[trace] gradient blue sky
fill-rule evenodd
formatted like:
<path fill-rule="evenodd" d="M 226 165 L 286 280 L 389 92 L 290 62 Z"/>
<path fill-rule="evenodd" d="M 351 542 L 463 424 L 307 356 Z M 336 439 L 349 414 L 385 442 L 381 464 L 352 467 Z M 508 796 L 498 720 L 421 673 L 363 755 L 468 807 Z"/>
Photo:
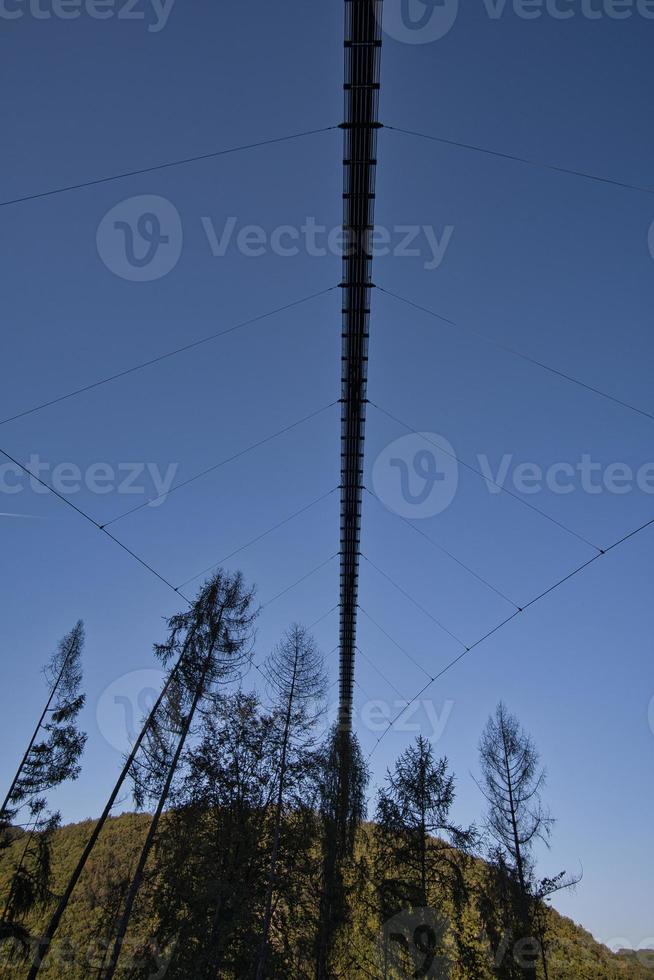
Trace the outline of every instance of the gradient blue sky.
<path fill-rule="evenodd" d="M 338 257 L 212 255 L 201 222 L 300 226 L 308 215 L 332 228 L 341 222 L 341 134 L 337 131 L 2 209 L 3 320 L 1 417 L 340 281 Z M 3 200 L 96 177 L 341 121 L 342 3 L 190 3 L 178 1 L 164 30 L 149 33 L 143 21 L 1 19 L 3 150 L 0 167 Z M 584 867 L 583 883 L 555 904 L 605 941 L 654 945 L 652 821 L 654 736 L 647 719 L 652 695 L 651 530 L 589 568 L 479 648 L 428 691 L 432 709 L 450 711 L 436 749 L 447 754 L 458 777 L 457 819 L 480 820 L 483 802 L 473 780 L 479 731 L 501 697 L 533 733 L 549 772 L 547 800 L 557 820 L 551 853 L 542 855 L 542 873 Z M 379 143 L 378 224 L 455 227 L 439 269 L 425 270 L 423 257 L 383 257 L 375 265 L 376 282 L 652 412 L 654 263 L 647 246 L 654 210 L 652 197 L 382 131 Z M 648 186 L 652 184 L 652 20 L 522 19 L 510 9 L 493 21 L 481 3 L 466 3 L 447 37 L 417 46 L 385 39 L 381 115 L 384 122 Z M 340 295 L 335 291 L 311 303 L 0 429 L 0 445 L 22 461 L 35 452 L 47 463 L 175 463 L 182 479 L 339 397 Z M 170 592 L 59 501 L 27 490 L 0 499 L 0 510 L 34 517 L 1 517 L 4 683 L 0 692 L 3 780 L 9 776 L 44 697 L 39 668 L 58 639 L 79 616 L 86 621 L 87 750 L 83 775 L 58 796 L 65 820 L 97 815 L 120 763 L 95 721 L 101 693 L 126 672 L 153 667 L 151 648 L 178 603 Z M 654 424 L 377 293 L 373 302 L 370 397 L 420 430 L 444 435 L 466 461 L 485 453 L 495 468 L 506 452 L 518 463 L 626 462 L 635 467 L 652 460 Z M 339 431 L 335 409 L 114 528 L 116 534 L 177 584 L 338 484 Z M 517 601 L 524 603 L 593 553 L 580 542 L 462 469 L 453 504 L 419 526 Z M 471 643 L 511 609 L 370 498 L 366 499 L 363 551 L 449 628 Z M 127 197 L 152 194 L 168 198 L 181 214 L 185 242 L 177 268 L 157 282 L 133 284 L 112 274 L 97 256 L 96 229 L 107 211 Z M 240 555 L 237 563 L 265 601 L 338 550 L 338 502 L 336 495 Z M 545 491 L 528 499 L 603 547 L 654 515 L 651 493 L 588 494 L 579 489 L 566 496 Z M 432 674 L 458 651 L 458 646 L 364 562 L 360 603 Z M 357 704 L 414 695 L 425 676 L 364 618 L 359 645 L 395 687 L 359 659 Z M 334 562 L 261 614 L 256 648 L 263 657 L 290 620 L 314 621 L 337 603 L 338 569 Z M 141 499 L 83 491 L 70 499 L 103 522 Z M 367 469 L 403 429 L 371 410 Z M 390 733 L 371 757 L 374 785 L 412 734 Z M 336 614 L 315 628 L 325 653 L 338 643 Z M 362 746 L 369 752 L 378 736 L 359 723 Z M 432 733 L 424 707 L 417 718 Z"/>

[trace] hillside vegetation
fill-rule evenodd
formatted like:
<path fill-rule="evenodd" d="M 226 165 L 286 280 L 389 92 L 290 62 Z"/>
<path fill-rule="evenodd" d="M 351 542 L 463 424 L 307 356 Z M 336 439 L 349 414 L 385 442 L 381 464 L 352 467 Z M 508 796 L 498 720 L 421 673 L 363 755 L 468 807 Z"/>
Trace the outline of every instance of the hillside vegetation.
<path fill-rule="evenodd" d="M 117 976 L 134 980 L 323 980 L 429 978 L 468 980 L 654 980 L 642 954 L 616 956 L 550 907 L 554 894 L 577 883 L 563 868 L 551 878 L 540 876 L 534 842 L 550 844 L 554 822 L 544 798 L 545 771 L 533 739 L 502 701 L 489 717 L 478 742 L 480 811 L 475 822 L 464 826 L 456 818 L 457 780 L 447 757 L 437 757 L 434 744 L 420 733 L 394 760 L 373 793 L 367 793 L 371 773 L 357 737 L 346 718 L 320 731 L 327 687 L 322 655 L 308 629 L 293 623 L 259 669 L 268 682 L 266 698 L 239 685 L 252 660 L 255 613 L 252 592 L 239 573 L 217 572 L 202 588 L 195 603 L 169 619 L 167 639 L 154 647 L 167 678 L 133 745 L 100 819 L 62 828 L 59 813 L 49 805 L 50 790 L 79 776 L 86 735 L 77 724 L 85 698 L 82 688 L 83 622 L 63 638 L 46 669 L 53 681 L 43 715 L 0 809 L 0 967 L 7 980 L 112 980 Z M 130 800 L 135 812 L 111 818 L 117 800 Z"/>
<path fill-rule="evenodd" d="M 126 813 L 109 821 L 74 895 L 55 943 L 53 954 L 40 974 L 45 978 L 84 980 L 93 976 L 102 963 L 117 904 L 140 848 L 149 822 L 148 814 Z M 639 963 L 634 955 L 617 956 L 596 942 L 589 933 L 568 919 L 549 908 L 548 974 L 551 980 L 652 980 L 654 971 Z M 154 908 L 153 895 L 159 892 L 155 872 L 145 888 L 130 931 L 128 945 L 133 954 L 133 962 L 120 969 L 120 976 L 181 978 L 194 980 L 193 975 L 181 973 L 174 965 L 164 974 L 167 950 L 158 951 L 146 965 L 143 954 L 159 931 L 159 917 Z M 355 948 L 350 944 L 340 952 L 344 978 L 384 977 L 382 960 L 383 938 L 367 911 L 365 888 L 352 911 Z M 55 893 L 61 888 L 69 875 L 92 829 L 92 820 L 59 828 L 53 837 L 53 881 Z M 306 970 L 302 965 L 303 925 L 300 921 L 294 936 L 292 917 L 288 923 L 289 935 L 283 939 L 276 933 L 274 943 L 295 947 L 296 966 L 292 974 L 270 972 L 269 976 L 311 977 L 308 955 Z M 359 868 L 364 867 L 373 827 L 367 823 L 361 827 L 357 849 Z M 489 961 L 486 970 L 468 976 L 472 980 L 492 978 L 491 952 L 477 933 L 480 962 Z M 18 834 L 0 870 L 0 887 L 5 890 L 8 878 L 7 869 L 20 851 L 22 834 Z M 1 960 L 2 976 L 12 980 L 25 976 L 25 965 L 9 963 L 7 948 Z M 49 909 L 44 908 L 31 918 L 29 925 L 36 932 L 46 920 Z M 467 925 L 469 935 L 474 935 L 479 925 L 471 908 Z M 302 919 L 311 913 L 311 896 L 305 896 L 306 906 L 297 915 Z M 257 915 L 261 895 L 253 894 L 251 908 L 253 918 Z M 420 975 L 466 977 L 456 966 L 450 974 L 426 973 Z M 484 864 L 476 861 L 469 871 L 470 875 L 483 874 Z M 240 976 L 227 970 L 220 975 L 240 980 Z M 185 882 L 185 869 L 180 869 L 180 886 Z M 368 883 L 369 897 L 372 903 L 373 884 Z"/>

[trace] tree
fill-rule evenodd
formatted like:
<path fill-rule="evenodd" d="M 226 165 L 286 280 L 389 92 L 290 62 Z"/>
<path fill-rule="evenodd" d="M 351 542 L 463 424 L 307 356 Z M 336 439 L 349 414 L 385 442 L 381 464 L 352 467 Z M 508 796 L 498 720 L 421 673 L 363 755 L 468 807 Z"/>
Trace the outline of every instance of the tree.
<path fill-rule="evenodd" d="M 155 789 L 156 808 L 130 884 L 109 962 L 103 974 L 104 980 L 111 980 L 115 973 L 136 898 L 142 882 L 146 864 L 156 836 L 162 814 L 196 713 L 205 701 L 210 702 L 216 695 L 216 687 L 235 677 L 249 659 L 251 651 L 249 642 L 254 618 L 252 610 L 253 592 L 245 588 L 241 573 L 230 575 L 219 570 L 205 585 L 190 609 L 174 616 L 169 621 L 169 633 L 167 641 L 154 647 L 164 666 L 176 661 L 174 684 L 170 685 L 164 712 L 164 720 L 172 723 L 172 738 L 168 743 L 165 737 L 171 735 L 155 716 L 146 737 L 153 749 L 149 756 L 152 771 L 149 779 L 144 779 L 142 769 L 137 777 L 137 798 Z"/>
<path fill-rule="evenodd" d="M 159 946 L 174 946 L 168 977 L 213 978 L 224 973 L 241 977 L 251 973 L 260 935 L 268 854 L 262 846 L 273 801 L 276 757 L 277 719 L 263 712 L 255 695 L 239 692 L 216 699 L 212 711 L 204 714 L 197 744 L 188 750 L 183 762 L 184 774 L 171 796 L 171 806 L 161 832 L 157 850 L 158 861 L 150 890 L 159 915 L 155 937 Z"/>
<path fill-rule="evenodd" d="M 338 722 L 331 729 L 322 751 L 320 787 L 320 836 L 322 873 L 319 880 L 319 916 L 315 947 L 315 980 L 328 980 L 337 938 L 350 920 L 348 874 L 352 871 L 356 836 L 366 811 L 365 793 L 369 775 L 358 741 L 348 725 Z"/>
<path fill-rule="evenodd" d="M 460 958 L 467 956 L 460 921 L 468 895 L 465 874 L 466 856 L 478 838 L 474 828 L 464 829 L 453 822 L 450 815 L 455 797 L 455 781 L 446 758 L 435 760 L 432 744 L 420 735 L 397 760 L 393 769 L 387 772 L 386 785 L 379 790 L 376 809 L 375 848 L 376 877 L 379 883 L 379 911 L 381 919 L 385 921 L 404 910 L 433 909 L 443 920 L 453 914 L 454 937 L 459 945 Z"/>
<path fill-rule="evenodd" d="M 80 620 L 74 628 L 64 637 L 44 668 L 44 675 L 49 688 L 48 699 L 0 809 L 0 844 L 5 848 L 10 838 L 10 826 L 19 813 L 25 813 L 27 831 L 18 862 L 12 875 L 2 915 L 2 935 L 25 938 L 19 923 L 35 905 L 46 903 L 50 895 L 50 845 L 52 833 L 60 822 L 60 813 L 48 811 L 47 793 L 65 781 L 76 779 L 80 771 L 79 761 L 88 737 L 77 727 L 77 718 L 85 702 L 85 695 L 80 692 L 82 677 L 81 659 L 84 645 L 84 626 Z"/>
<path fill-rule="evenodd" d="M 545 771 L 540 765 L 540 757 L 532 739 L 521 727 L 516 717 L 510 714 L 501 701 L 494 716 L 490 717 L 481 738 L 479 749 L 482 778 L 481 789 L 488 803 L 487 828 L 494 844 L 490 857 L 490 879 L 496 902 L 495 923 L 499 914 L 505 930 L 517 935 L 523 946 L 522 973 L 535 977 L 537 956 L 534 937 L 539 937 L 540 954 L 546 976 L 542 906 L 543 899 L 561 887 L 569 887 L 573 881 L 563 881 L 563 874 L 554 879 L 535 880 L 533 849 L 539 839 L 548 846 L 553 820 L 542 804 L 541 791 L 545 783 Z M 498 976 L 511 976 L 512 965 L 497 964 Z M 489 932 L 498 933 L 497 925 L 490 924 Z"/>
<path fill-rule="evenodd" d="M 176 657 L 176 662 L 169 670 L 161 692 L 145 720 L 125 761 L 120 774 L 60 897 L 48 924 L 36 944 L 27 980 L 36 980 L 75 889 L 127 778 L 133 771 L 139 753 L 147 748 L 150 740 L 156 740 L 163 729 L 159 720 L 161 716 L 170 716 L 176 708 L 185 707 L 186 714 L 179 716 L 180 729 L 177 746 L 159 785 L 159 800 L 127 893 L 125 909 L 119 923 L 118 932 L 107 971 L 113 976 L 123 938 L 142 879 L 146 861 L 153 845 L 162 811 L 195 713 L 202 697 L 212 697 L 212 687 L 220 680 L 226 681 L 250 655 L 247 645 L 254 616 L 251 610 L 252 592 L 245 589 L 240 575 L 229 576 L 219 570 L 205 585 L 190 610 L 169 619 L 169 639 L 163 644 L 155 646 L 155 651 L 167 666 Z M 180 691 L 186 699 L 183 706 L 180 698 Z"/>
<path fill-rule="evenodd" d="M 288 631 L 266 665 L 266 675 L 276 695 L 282 720 L 281 743 L 271 856 L 266 895 L 261 945 L 255 980 L 263 980 L 265 973 L 280 850 L 281 832 L 285 806 L 287 773 L 292 736 L 301 736 L 301 751 L 307 753 L 310 749 L 311 735 L 320 701 L 324 696 L 326 684 L 322 659 L 312 638 L 303 627 L 295 624 Z"/>
<path fill-rule="evenodd" d="M 133 767 L 159 712 L 163 710 L 166 701 L 178 680 L 185 655 L 183 650 L 176 663 L 168 675 L 163 687 L 142 726 L 124 763 L 120 774 L 114 785 L 101 814 L 96 822 L 80 856 L 68 879 L 64 889 L 45 929 L 36 944 L 32 957 L 32 963 L 27 980 L 35 980 L 44 964 L 51 944 L 58 930 L 63 916 L 79 881 L 107 822 L 121 790 Z"/>
<path fill-rule="evenodd" d="M 157 860 L 148 891 L 159 914 L 155 937 L 158 949 L 173 949 L 167 978 L 253 977 L 258 966 L 267 900 L 276 817 L 285 715 L 278 704 L 271 710 L 263 709 L 255 693 L 237 692 L 217 699 L 211 709 L 204 712 L 197 741 L 182 761 L 183 775 L 174 791 L 158 841 Z M 298 728 L 292 729 L 287 752 L 283 813 L 274 890 L 273 921 L 266 961 L 266 976 L 308 976 L 315 915 L 310 887 L 319 870 L 316 848 L 316 753 L 304 751 Z"/>
<path fill-rule="evenodd" d="M 519 885 L 515 869 L 507 864 L 506 852 L 496 846 L 491 846 L 486 861 L 480 872 L 480 878 L 477 888 L 477 903 L 483 931 L 488 944 L 490 965 L 493 975 L 504 980 L 513 980 L 524 976 L 521 964 L 515 957 L 513 948 L 515 940 L 523 935 L 523 927 L 520 921 L 520 912 L 521 902 Z"/>
<path fill-rule="evenodd" d="M 0 828 L 8 825 L 16 814 L 17 810 L 31 799 L 55 787 L 68 779 L 75 779 L 80 773 L 79 760 L 87 738 L 77 730 L 75 722 L 85 702 L 85 697 L 80 691 L 82 676 L 81 657 L 84 644 L 84 627 L 81 620 L 63 639 L 43 670 L 50 691 L 48 699 L 0 810 Z M 44 741 L 37 742 L 41 731 L 48 736 Z"/>

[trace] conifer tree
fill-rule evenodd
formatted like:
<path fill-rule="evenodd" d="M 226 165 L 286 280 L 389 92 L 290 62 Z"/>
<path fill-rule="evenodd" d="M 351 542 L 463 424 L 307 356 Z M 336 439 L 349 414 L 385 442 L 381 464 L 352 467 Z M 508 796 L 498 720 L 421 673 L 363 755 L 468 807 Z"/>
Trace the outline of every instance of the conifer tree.
<path fill-rule="evenodd" d="M 267 900 L 278 800 L 280 765 L 286 714 L 279 705 L 265 711 L 254 693 L 237 692 L 220 698 L 204 712 L 197 740 L 182 760 L 183 775 L 173 792 L 166 822 L 162 823 L 154 873 L 147 887 L 158 912 L 159 925 L 154 936 L 158 949 L 173 948 L 167 978 L 253 977 L 258 967 Z M 266 960 L 265 976 L 306 976 L 310 967 L 315 916 L 311 886 L 319 872 L 315 816 L 317 785 L 316 752 L 305 751 L 299 728 L 292 728 L 288 742 L 284 796 L 284 818 L 281 824 L 273 908 L 273 923 Z"/>
<path fill-rule="evenodd" d="M 499 941 L 498 919 L 506 936 L 513 937 L 513 954 L 495 964 L 496 976 L 512 977 L 516 960 L 521 970 L 517 975 L 536 977 L 538 959 L 547 977 L 544 903 L 555 891 L 575 885 L 576 881 L 562 873 L 552 878 L 536 879 L 533 849 L 538 839 L 548 847 L 553 821 L 542 802 L 541 793 L 545 783 L 545 770 L 541 767 L 539 754 L 532 739 L 521 727 L 516 719 L 501 701 L 485 727 L 479 746 L 482 781 L 480 787 L 488 803 L 487 828 L 493 843 L 489 861 L 490 902 L 486 898 L 486 930 Z"/>
<path fill-rule="evenodd" d="M 280 857 L 280 844 L 286 797 L 286 781 L 291 752 L 291 741 L 295 740 L 294 750 L 306 754 L 310 753 L 312 731 L 326 687 L 323 663 L 314 641 L 304 628 L 295 623 L 288 631 L 266 665 L 266 674 L 275 694 L 282 725 L 272 845 L 265 904 L 261 945 L 255 980 L 264 980 L 272 916 L 273 901 Z"/>
<path fill-rule="evenodd" d="M 68 881 L 47 926 L 36 944 L 27 980 L 35 980 L 45 962 L 50 947 L 76 887 L 127 778 L 133 773 L 139 753 L 155 743 L 165 731 L 165 720 L 178 712 L 179 729 L 177 742 L 165 769 L 153 765 L 154 776 L 151 782 L 153 798 L 158 800 L 151 824 L 129 886 L 114 945 L 104 975 L 113 977 L 135 900 L 141 884 L 146 862 L 153 845 L 161 816 L 193 719 L 202 699 L 215 697 L 214 686 L 234 676 L 249 658 L 249 641 L 254 615 L 251 609 L 253 593 L 245 588 L 240 574 L 230 576 L 219 570 L 205 585 L 190 609 L 169 619 L 169 639 L 163 644 L 155 646 L 155 651 L 169 669 L 162 690 L 144 722 L 127 757 L 117 780 Z M 139 778 L 148 780 L 140 769 Z"/>
<path fill-rule="evenodd" d="M 320 835 L 322 868 L 319 897 L 319 914 L 315 946 L 315 980 L 325 980 L 332 975 L 331 965 L 338 938 L 347 927 L 350 920 L 349 900 L 351 889 L 348 879 L 354 872 L 354 850 L 357 832 L 366 813 L 365 795 L 369 774 L 358 740 L 349 727 L 339 721 L 332 727 L 325 744 L 322 755 L 320 790 Z"/>
<path fill-rule="evenodd" d="M 20 856 L 11 876 L 8 892 L 3 902 L 1 934 L 24 940 L 25 933 L 20 923 L 33 907 L 46 902 L 50 896 L 51 835 L 60 823 L 60 814 L 48 810 L 48 792 L 66 781 L 76 779 L 80 771 L 80 759 L 88 736 L 78 729 L 77 718 L 85 703 L 85 695 L 81 693 L 84 634 L 83 622 L 79 621 L 74 628 L 64 637 L 44 668 L 44 675 L 49 688 L 48 699 L 0 809 L 0 846 L 5 849 L 11 838 L 11 824 L 18 815 L 24 816 L 27 832 L 21 840 Z"/>
<path fill-rule="evenodd" d="M 164 666 L 176 662 L 174 684 L 169 685 L 164 718 L 173 725 L 162 736 L 163 726 L 155 716 L 145 740 L 154 748 L 150 756 L 152 775 L 149 785 L 156 801 L 156 807 L 127 894 L 109 962 L 102 975 L 103 980 L 111 980 L 115 973 L 136 898 L 142 883 L 146 864 L 154 843 L 162 814 L 197 711 L 218 695 L 217 687 L 234 679 L 248 661 L 251 653 L 250 642 L 254 614 L 252 610 L 253 592 L 245 588 L 242 574 L 230 575 L 219 570 L 205 585 L 191 608 L 169 619 L 169 634 L 166 641 L 154 648 Z"/>
<path fill-rule="evenodd" d="M 155 938 L 158 946 L 174 948 L 167 976 L 171 978 L 212 978 L 224 974 L 236 976 L 251 975 L 259 948 L 269 852 L 262 846 L 274 801 L 277 731 L 277 720 L 272 714 L 263 712 L 255 694 L 240 692 L 216 698 L 211 709 L 204 713 L 196 744 L 189 748 L 183 760 L 183 775 L 173 790 L 168 816 L 161 828 L 154 877 L 147 887 L 159 915 Z"/>
<path fill-rule="evenodd" d="M 375 860 L 379 892 L 380 919 L 384 922 L 403 911 L 433 909 L 443 921 L 453 916 L 451 924 L 461 959 L 467 954 L 459 922 L 468 897 L 465 874 L 466 858 L 478 838 L 474 828 L 463 828 L 452 821 L 451 812 L 455 797 L 455 781 L 446 758 L 435 759 L 432 744 L 420 735 L 397 760 L 392 770 L 387 772 L 385 785 L 379 791 L 376 810 L 375 837 Z M 445 955 L 435 947 L 431 952 L 434 956 Z M 432 942 L 441 941 L 442 937 L 432 937 Z"/>

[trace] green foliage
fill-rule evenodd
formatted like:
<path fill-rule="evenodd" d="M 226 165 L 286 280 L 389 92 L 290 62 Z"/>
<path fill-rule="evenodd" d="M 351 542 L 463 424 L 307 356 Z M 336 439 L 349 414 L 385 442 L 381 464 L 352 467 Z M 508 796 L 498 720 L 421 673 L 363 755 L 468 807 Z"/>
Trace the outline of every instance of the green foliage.
<path fill-rule="evenodd" d="M 43 980 L 86 980 L 111 970 L 112 952 L 139 867 L 142 872 L 116 974 L 125 980 L 254 980 L 256 975 L 287 980 L 399 980 L 422 977 L 479 980 L 654 980 L 646 955 L 614 955 L 546 903 L 561 884 L 558 878 L 535 881 L 529 859 L 519 870 L 511 839 L 500 840 L 484 862 L 477 855 L 479 833 L 454 823 L 455 781 L 446 759 L 437 759 L 429 742 L 421 737 L 399 757 L 378 794 L 375 824 L 363 824 L 368 773 L 357 741 L 347 729 L 335 725 L 322 748 L 314 746 L 310 710 L 293 702 L 299 678 L 296 643 L 287 685 L 280 684 L 287 661 L 276 660 L 276 702 L 264 709 L 255 693 L 211 691 L 198 710 L 192 738 L 182 753 L 156 835 L 151 813 L 127 814 L 107 820 L 74 891 L 40 975 Z M 10 980 L 24 979 L 26 957 L 33 952 L 95 826 L 91 821 L 62 828 L 48 818 L 45 799 L 30 800 L 39 831 L 8 828 L 0 855 L 0 896 L 9 896 L 20 916 L 0 933 L 0 975 Z M 184 691 L 172 696 L 161 745 L 150 743 L 153 780 L 141 779 L 144 800 L 151 798 L 167 739 L 186 710 Z M 531 790 L 533 765 L 528 778 L 516 784 L 527 807 L 516 829 L 537 827 L 542 811 Z M 202 635 L 179 619 L 174 653 L 191 638 L 192 647 L 201 648 Z M 530 893 L 532 933 L 526 934 L 520 912 L 525 880 L 539 887 Z M 313 648 L 307 648 L 311 665 L 306 683 L 297 688 L 312 704 L 316 674 Z M 237 617 L 245 635 L 249 624 L 245 605 Z M 229 652 L 239 653 L 241 645 L 235 640 Z"/>
<path fill-rule="evenodd" d="M 48 700 L 0 810 L 0 854 L 7 851 L 12 836 L 11 823 L 17 819 L 28 831 L 23 838 L 11 872 L 8 886 L 0 900 L 1 935 L 3 939 L 15 939 L 19 949 L 25 949 L 26 933 L 22 922 L 32 909 L 45 905 L 50 897 L 51 861 L 50 844 L 53 832 L 60 822 L 59 814 L 48 810 L 47 793 L 67 780 L 75 780 L 80 772 L 79 762 L 88 736 L 77 728 L 77 717 L 85 702 L 85 695 L 80 693 L 82 678 L 81 656 L 84 644 L 84 626 L 79 622 L 62 640 L 44 669 L 44 674 L 50 689 Z"/>
<path fill-rule="evenodd" d="M 336 724 L 331 731 L 323 751 L 319 791 L 319 845 L 321 856 L 321 870 L 318 907 L 318 927 L 315 945 L 315 980 L 324 980 L 333 975 L 335 967 L 332 961 L 340 941 L 346 941 L 346 933 L 351 924 L 354 858 L 357 834 L 365 812 L 365 792 L 369 776 L 358 741 L 350 731 Z"/>
<path fill-rule="evenodd" d="M 55 943 L 55 958 L 40 971 L 44 980 L 89 980 L 100 966 L 109 931 L 112 913 L 138 854 L 150 819 L 146 814 L 126 814 L 109 820 L 71 902 Z M 126 946 L 133 959 L 133 976 L 149 976 L 154 979 L 169 951 L 161 925 L 165 918 L 173 936 L 174 908 L 199 906 L 216 868 L 206 864 L 206 849 L 200 849 L 190 868 L 175 862 L 175 856 L 185 860 L 189 849 L 174 828 L 180 827 L 176 813 L 168 813 L 164 821 L 162 844 L 156 860 L 171 840 L 177 844 L 169 856 L 171 868 L 178 868 L 177 885 L 168 877 L 168 888 L 180 890 L 170 897 L 172 907 L 155 910 L 165 876 L 150 878 L 138 903 Z M 331 975 L 363 980 L 368 977 L 383 980 L 378 965 L 382 937 L 375 911 L 376 882 L 367 861 L 373 846 L 375 825 L 364 825 L 359 832 L 356 853 L 359 875 L 355 867 L 348 878 L 351 921 L 346 937 L 337 947 L 337 959 Z M 548 967 L 550 980 L 652 980 L 654 973 L 632 955 L 616 956 L 571 921 L 548 908 Z M 305 850 L 295 867 L 296 877 L 304 882 L 304 888 L 289 894 L 273 938 L 274 958 L 268 975 L 281 980 L 312 977 L 307 939 L 316 921 L 318 894 L 311 881 L 319 856 L 316 835 L 312 852 Z M 54 891 L 62 889 L 92 828 L 91 821 L 55 829 L 52 840 L 52 867 Z M 493 980 L 492 958 L 503 951 L 484 937 L 479 912 L 471 899 L 465 925 L 467 936 L 476 943 L 479 965 L 476 972 L 461 972 L 455 964 L 450 980 Z M 202 838 L 211 845 L 217 831 L 230 834 L 232 848 L 242 833 L 246 841 L 264 833 L 252 814 L 252 824 L 231 827 L 200 811 L 192 818 L 202 825 Z M 252 914 L 255 921 L 261 912 L 255 894 L 262 895 L 265 866 L 260 862 L 250 867 L 249 878 L 238 878 L 244 897 L 252 896 Z M 5 943 L 0 950 L 0 975 L 8 980 L 23 980 L 25 965 L 8 962 L 16 943 Z M 488 865 L 474 860 L 466 866 L 472 895 L 484 883 Z M 35 933 L 47 921 L 46 909 L 31 913 L 28 924 Z M 8 850 L 10 863 L 16 860 L 24 835 L 16 834 Z M 10 867 L 3 855 L 0 867 L 0 890 L 6 891 Z M 243 930 L 239 943 L 234 946 L 234 961 L 247 946 L 248 930 Z M 184 971 L 166 973 L 191 980 L 203 975 Z M 239 979 L 249 974 L 231 971 L 213 975 Z M 306 830 L 288 828 L 292 839 L 305 838 Z M 160 950 L 152 943 L 157 934 L 165 939 Z M 186 911 L 178 918 L 183 927 L 189 929 Z M 195 940 L 200 946 L 204 939 L 199 929 Z M 183 822 L 186 833 L 193 824 Z M 362 862 L 369 874 L 361 873 Z"/>

